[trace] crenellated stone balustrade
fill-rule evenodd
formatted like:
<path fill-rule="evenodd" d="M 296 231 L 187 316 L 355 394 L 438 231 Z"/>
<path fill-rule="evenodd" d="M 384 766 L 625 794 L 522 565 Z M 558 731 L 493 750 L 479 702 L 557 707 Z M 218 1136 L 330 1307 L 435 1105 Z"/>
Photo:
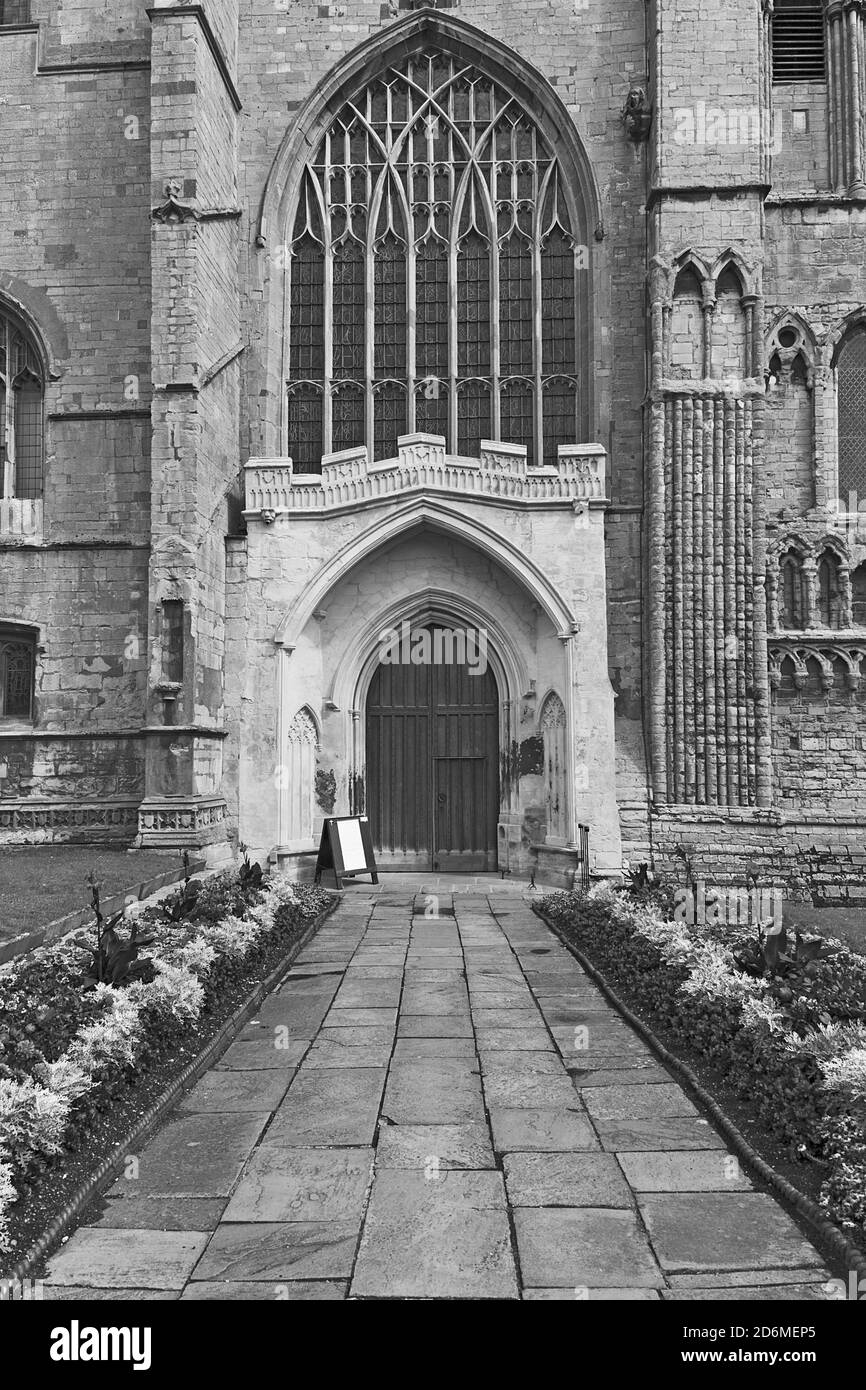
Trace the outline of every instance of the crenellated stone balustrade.
<path fill-rule="evenodd" d="M 322 475 L 295 473 L 291 458 L 253 458 L 246 465 L 246 515 L 258 515 L 268 522 L 277 513 L 307 514 L 349 508 L 419 490 L 499 500 L 513 505 L 569 506 L 577 502 L 603 504 L 606 497 L 605 451 L 599 443 L 559 446 L 557 467 L 528 468 L 525 446 L 482 440 L 480 459 L 446 454 L 444 437 L 416 434 L 398 438 L 398 458 L 370 463 L 364 445 L 322 457 Z"/>

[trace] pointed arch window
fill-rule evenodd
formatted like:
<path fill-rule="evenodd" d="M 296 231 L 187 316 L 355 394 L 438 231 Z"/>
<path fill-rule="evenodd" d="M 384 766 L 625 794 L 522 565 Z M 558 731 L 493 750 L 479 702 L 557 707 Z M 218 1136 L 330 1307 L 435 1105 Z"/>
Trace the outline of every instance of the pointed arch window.
<path fill-rule="evenodd" d="M 0 497 L 36 498 L 42 496 L 43 474 L 43 411 L 44 381 L 41 361 L 32 338 L 23 325 L 0 309 Z"/>
<path fill-rule="evenodd" d="M 35 678 L 35 637 L 32 631 L 22 628 L 0 626 L 0 721 L 28 721 L 32 719 Z"/>
<path fill-rule="evenodd" d="M 836 358 L 837 409 L 838 419 L 838 491 L 845 507 L 856 512 L 866 494 L 866 324 L 859 324 L 841 341 Z"/>
<path fill-rule="evenodd" d="M 805 582 L 801 558 L 795 550 L 791 549 L 781 556 L 779 566 L 779 623 L 781 628 L 800 630 L 806 627 L 806 607 Z"/>
<path fill-rule="evenodd" d="M 478 457 L 484 438 L 526 445 L 531 464 L 556 465 L 559 445 L 581 441 L 586 435 L 585 362 L 578 360 L 587 258 L 580 208 L 544 128 L 503 83 L 457 57 L 422 50 L 388 68 L 346 99 L 302 173 L 288 242 L 287 449 L 299 471 L 319 471 L 322 454 L 365 444 L 373 460 L 395 457 L 399 435 L 420 430 L 445 436 L 447 452 Z"/>

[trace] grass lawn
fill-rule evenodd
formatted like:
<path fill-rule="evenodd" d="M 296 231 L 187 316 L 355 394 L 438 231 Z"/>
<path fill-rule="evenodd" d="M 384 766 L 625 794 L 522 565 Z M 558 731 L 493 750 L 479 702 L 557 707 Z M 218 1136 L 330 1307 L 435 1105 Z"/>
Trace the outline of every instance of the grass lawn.
<path fill-rule="evenodd" d="M 838 937 L 852 950 L 866 955 L 866 905 L 859 907 L 838 906 L 816 907 L 809 903 L 785 903 L 783 907 L 783 919 L 786 925 L 790 923 L 828 937 Z"/>
<path fill-rule="evenodd" d="M 91 868 L 101 886 L 103 898 L 137 888 L 143 881 L 182 867 L 181 854 L 176 851 L 130 851 L 99 846 L 46 845 L 34 847 L 4 847 L 0 852 L 0 939 L 18 935 L 23 931 L 33 930 L 67 914 L 90 905 L 90 889 L 86 881 Z"/>

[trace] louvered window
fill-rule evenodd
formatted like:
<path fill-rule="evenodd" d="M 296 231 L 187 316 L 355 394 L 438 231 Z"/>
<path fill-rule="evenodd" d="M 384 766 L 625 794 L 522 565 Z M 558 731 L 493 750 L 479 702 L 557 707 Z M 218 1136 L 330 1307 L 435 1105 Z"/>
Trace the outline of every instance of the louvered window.
<path fill-rule="evenodd" d="M 821 82 L 826 80 L 826 61 L 824 11 L 821 0 L 776 0 L 772 21 L 772 78 L 774 85 L 802 82 Z"/>

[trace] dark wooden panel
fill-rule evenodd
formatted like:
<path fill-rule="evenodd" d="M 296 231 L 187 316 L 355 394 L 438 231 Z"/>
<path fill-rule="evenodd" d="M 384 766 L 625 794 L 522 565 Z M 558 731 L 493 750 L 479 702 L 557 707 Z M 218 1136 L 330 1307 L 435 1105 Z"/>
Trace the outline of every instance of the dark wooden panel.
<path fill-rule="evenodd" d="M 367 808 L 380 869 L 431 869 L 478 872 L 495 868 L 498 807 L 498 698 L 495 680 L 489 670 L 475 674 L 463 663 L 418 665 L 409 663 L 379 666 L 370 685 L 367 710 Z"/>

